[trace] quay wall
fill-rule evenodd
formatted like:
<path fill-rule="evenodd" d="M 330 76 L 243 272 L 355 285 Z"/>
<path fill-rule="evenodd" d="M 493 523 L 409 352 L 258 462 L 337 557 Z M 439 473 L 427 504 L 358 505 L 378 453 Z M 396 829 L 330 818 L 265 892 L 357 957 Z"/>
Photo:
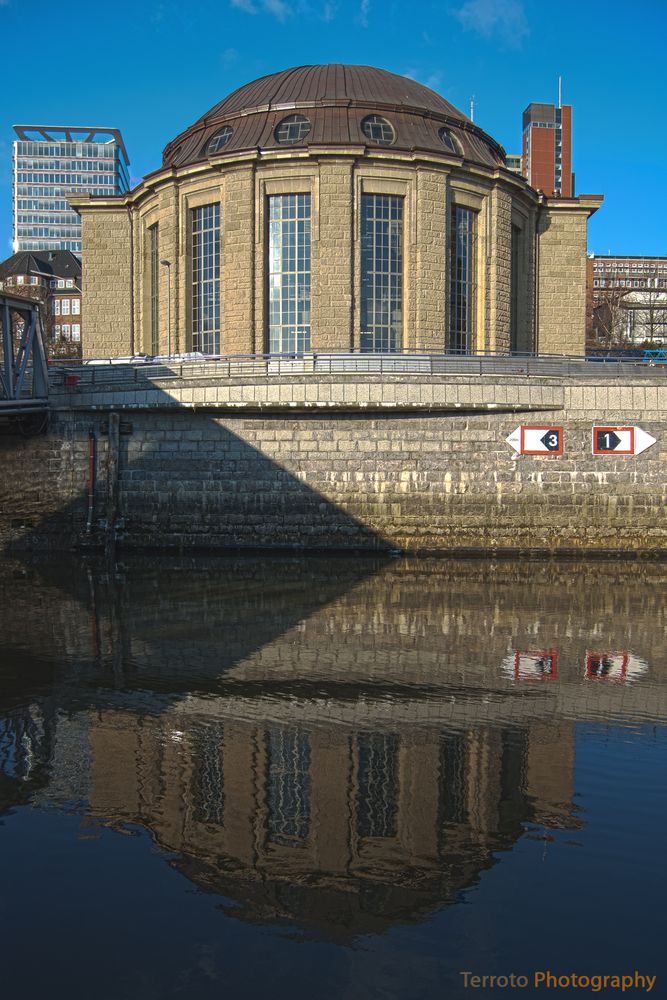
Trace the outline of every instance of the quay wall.
<path fill-rule="evenodd" d="M 110 510 L 119 546 L 181 549 L 255 547 L 394 549 L 409 552 L 592 552 L 661 554 L 667 552 L 665 463 L 667 458 L 667 380 L 660 373 L 623 386 L 608 379 L 332 376 L 202 382 L 59 389 L 53 392 L 47 433 L 31 437 L 0 431 L 0 543 L 4 547 L 70 548 L 105 543 Z M 592 455 L 591 426 L 642 426 L 657 442 L 640 455 Z M 517 455 L 505 440 L 520 425 L 563 426 L 563 455 Z M 114 413 L 120 416 L 118 461 L 109 467 L 109 425 Z M 88 490 L 91 431 L 95 439 L 96 486 L 91 517 Z M 108 506 L 115 488 L 118 502 Z"/>

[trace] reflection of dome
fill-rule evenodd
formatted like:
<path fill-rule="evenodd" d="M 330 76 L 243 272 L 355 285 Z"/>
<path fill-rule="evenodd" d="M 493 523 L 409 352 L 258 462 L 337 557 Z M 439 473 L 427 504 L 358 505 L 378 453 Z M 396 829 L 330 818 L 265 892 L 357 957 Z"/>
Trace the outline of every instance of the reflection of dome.
<path fill-rule="evenodd" d="M 421 150 L 446 156 L 454 155 L 488 166 L 504 166 L 504 152 L 500 146 L 441 96 L 416 81 L 374 67 L 334 64 L 297 67 L 266 76 L 242 86 L 212 108 L 165 148 L 163 166 L 180 166 L 205 160 L 208 155 L 219 155 L 247 150 L 280 148 L 281 144 L 308 146 L 368 146 L 387 145 L 400 150 Z"/>

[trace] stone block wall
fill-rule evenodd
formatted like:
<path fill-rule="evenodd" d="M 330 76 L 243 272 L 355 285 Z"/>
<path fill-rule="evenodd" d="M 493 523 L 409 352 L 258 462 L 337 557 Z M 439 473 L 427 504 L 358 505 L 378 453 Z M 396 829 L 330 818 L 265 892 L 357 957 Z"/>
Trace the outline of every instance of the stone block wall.
<path fill-rule="evenodd" d="M 510 193 L 497 187 L 492 194 L 492 230 L 491 245 L 489 249 L 490 271 L 490 296 L 489 329 L 486 347 L 492 351 L 509 352 L 510 345 L 511 294 L 512 244 L 511 222 L 512 218 L 512 199 Z M 525 323 L 529 314 L 522 313 L 519 319 Z"/>
<path fill-rule="evenodd" d="M 538 246 L 537 285 L 537 348 L 540 354 L 583 355 L 585 350 L 586 305 L 586 270 L 587 218 L 599 203 L 599 199 L 584 197 L 580 200 L 547 201 L 541 209 L 537 223 Z"/>
<path fill-rule="evenodd" d="M 120 203 L 116 208 L 92 212 L 82 211 L 82 237 L 86 252 L 82 259 L 82 306 L 87 320 L 82 344 L 83 356 L 100 358 L 126 356 L 132 353 L 134 323 L 132 300 L 133 293 L 131 220 L 127 208 Z"/>
<path fill-rule="evenodd" d="M 419 277 L 414 281 L 414 292 L 416 319 L 414 329 L 410 333 L 406 346 L 440 354 L 445 350 L 448 315 L 448 305 L 450 248 L 448 242 L 447 194 L 448 174 L 423 169 L 417 172 L 415 271 Z"/>
<path fill-rule="evenodd" d="M 224 353 L 245 354 L 261 352 L 263 346 L 255 342 L 254 295 L 255 274 L 254 267 L 255 231 L 255 174 L 254 165 L 248 164 L 225 174 L 224 203 L 221 212 L 221 341 Z M 181 340 L 185 350 L 187 321 L 181 324 Z M 187 271 L 187 261 L 183 268 Z"/>
<path fill-rule="evenodd" d="M 319 203 L 313 206 L 317 215 L 314 219 L 312 244 L 311 311 L 312 328 L 318 351 L 349 350 L 355 344 L 352 320 L 355 296 L 353 238 L 350 209 L 353 192 L 353 169 L 350 159 L 342 158 L 321 163 L 319 170 Z"/>
<path fill-rule="evenodd" d="M 436 404 L 433 389 L 408 411 L 395 403 L 381 409 L 360 398 L 357 383 L 343 385 L 344 403 L 304 401 L 313 381 L 295 380 L 288 400 L 258 409 L 253 385 L 242 387 L 236 404 L 216 402 L 150 409 L 147 402 L 122 412 L 127 432 L 120 437 L 120 536 L 127 546 L 203 547 L 274 546 L 398 549 L 409 551 L 567 551 L 666 552 L 664 463 L 667 459 L 667 386 L 648 382 L 635 386 L 570 381 L 553 390 L 541 389 L 540 412 L 515 413 L 517 393 L 500 384 L 479 388 L 479 404 L 470 386 L 456 389 L 469 403 Z M 0 499 L 0 538 L 30 544 L 72 545 L 85 536 L 89 428 L 98 434 L 98 479 L 95 524 L 105 517 L 105 413 L 94 410 L 63 408 L 54 412 L 48 437 L 31 439 L 2 438 L 0 456 L 5 471 Z M 596 424 L 621 426 L 639 424 L 658 442 L 639 456 L 591 455 L 591 427 Z M 517 456 L 505 439 L 521 423 L 565 427 L 563 456 Z M 101 405 L 113 406 L 112 394 L 100 394 Z"/>

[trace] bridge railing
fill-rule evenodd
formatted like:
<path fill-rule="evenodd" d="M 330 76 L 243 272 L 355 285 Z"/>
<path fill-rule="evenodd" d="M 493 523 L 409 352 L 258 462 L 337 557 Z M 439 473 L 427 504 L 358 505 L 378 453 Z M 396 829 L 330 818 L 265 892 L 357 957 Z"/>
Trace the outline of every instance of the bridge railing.
<path fill-rule="evenodd" d="M 652 364 L 640 359 L 570 357 L 559 355 L 498 354 L 489 352 L 470 354 L 432 354 L 406 350 L 392 353 L 318 353 L 205 356 L 186 355 L 158 358 L 97 359 L 80 364 L 58 363 L 50 365 L 50 383 L 55 388 L 105 386 L 130 383 L 138 386 L 165 380 L 248 379 L 307 376 L 380 375 L 389 376 L 524 376 L 550 378 L 601 378 L 626 379 L 667 374 L 667 365 Z"/>

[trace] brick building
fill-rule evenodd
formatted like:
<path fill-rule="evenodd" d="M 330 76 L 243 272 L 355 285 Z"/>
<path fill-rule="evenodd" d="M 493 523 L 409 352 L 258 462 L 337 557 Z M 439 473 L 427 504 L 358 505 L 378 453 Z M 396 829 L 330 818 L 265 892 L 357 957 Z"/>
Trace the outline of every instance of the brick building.
<path fill-rule="evenodd" d="M 42 325 L 52 354 L 75 354 L 80 352 L 82 336 L 82 272 L 80 260 L 71 251 L 56 250 L 40 252 L 19 251 L 0 264 L 0 289 L 21 297 L 29 298 L 40 303 L 42 307 Z"/>
<path fill-rule="evenodd" d="M 165 147 L 162 166 L 129 193 L 115 197 L 69 196 L 70 203 L 81 216 L 86 249 L 85 302 L 88 327 L 83 351 L 87 357 L 194 350 L 208 354 L 423 350 L 432 352 L 531 351 L 578 354 L 585 350 L 586 220 L 599 207 L 601 196 L 549 198 L 507 169 L 504 149 L 438 94 L 414 81 L 369 66 L 302 66 L 249 83 L 225 98 Z"/>
<path fill-rule="evenodd" d="M 531 103 L 523 113 L 523 143 L 522 148 L 523 174 L 534 189 L 542 191 L 547 197 L 568 198 L 574 196 L 574 176 L 572 172 L 572 106 Z"/>

